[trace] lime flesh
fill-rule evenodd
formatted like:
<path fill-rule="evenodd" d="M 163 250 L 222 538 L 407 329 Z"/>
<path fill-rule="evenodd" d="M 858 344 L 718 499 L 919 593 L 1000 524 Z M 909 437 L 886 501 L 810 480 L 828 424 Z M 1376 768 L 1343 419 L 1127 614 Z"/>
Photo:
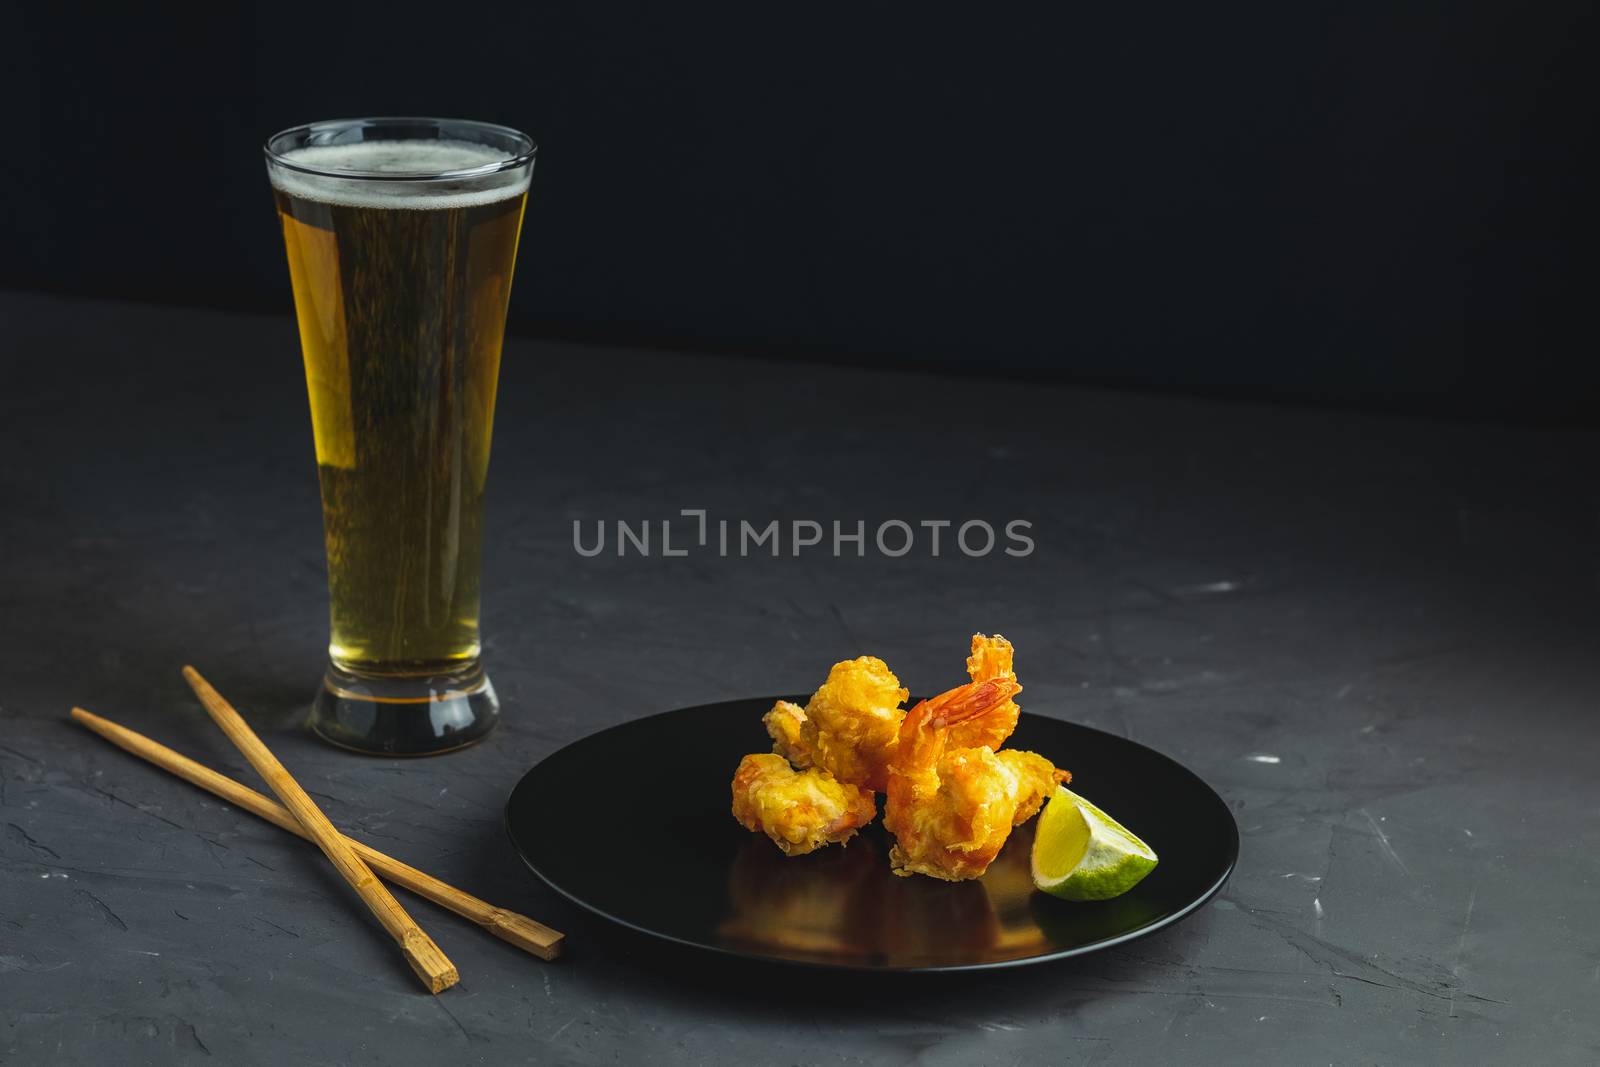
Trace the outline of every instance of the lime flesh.
<path fill-rule="evenodd" d="M 1034 885 L 1042 891 L 1067 900 L 1080 901 L 1104 900 L 1126 893 L 1155 867 L 1159 859 L 1148 845 L 1088 801 L 1060 785 L 1039 817 L 1031 858 Z"/>

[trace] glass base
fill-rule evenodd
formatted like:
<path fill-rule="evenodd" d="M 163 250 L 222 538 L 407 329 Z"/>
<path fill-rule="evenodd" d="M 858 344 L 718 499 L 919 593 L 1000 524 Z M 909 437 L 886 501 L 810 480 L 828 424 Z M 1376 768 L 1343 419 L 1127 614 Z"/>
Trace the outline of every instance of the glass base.
<path fill-rule="evenodd" d="M 319 737 L 335 745 L 367 754 L 394 756 L 419 756 L 443 753 L 470 745 L 486 736 L 499 720 L 499 706 L 495 691 L 479 663 L 455 673 L 420 676 L 380 676 L 355 674 L 330 663 L 319 691 L 312 704 L 309 725 Z"/>

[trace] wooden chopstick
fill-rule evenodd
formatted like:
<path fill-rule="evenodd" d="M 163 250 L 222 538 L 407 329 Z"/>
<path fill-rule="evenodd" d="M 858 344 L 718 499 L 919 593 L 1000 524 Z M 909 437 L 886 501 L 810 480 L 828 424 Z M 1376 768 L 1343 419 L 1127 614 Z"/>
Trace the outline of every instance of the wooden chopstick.
<path fill-rule="evenodd" d="M 212 718 L 262 777 L 307 833 L 366 904 L 400 948 L 403 956 L 431 993 L 437 994 L 459 982 L 459 971 L 430 937 L 421 929 L 266 746 L 231 705 L 190 665 L 181 672 Z"/>
<path fill-rule="evenodd" d="M 488 932 L 546 961 L 558 958 L 565 935 L 526 916 L 497 907 L 348 836 L 344 840 L 381 876 L 483 927 Z M 120 748 L 290 832 L 310 841 L 310 836 L 285 807 L 270 798 L 139 733 L 76 706 L 71 711 L 72 719 Z"/>

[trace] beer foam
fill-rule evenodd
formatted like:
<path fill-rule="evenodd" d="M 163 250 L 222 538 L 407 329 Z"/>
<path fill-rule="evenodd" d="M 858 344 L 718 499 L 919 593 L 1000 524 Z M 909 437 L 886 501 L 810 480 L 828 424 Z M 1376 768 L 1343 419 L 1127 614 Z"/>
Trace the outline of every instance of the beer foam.
<path fill-rule="evenodd" d="M 506 152 L 479 143 L 457 140 L 371 140 L 347 144 L 306 146 L 281 153 L 279 159 L 327 173 L 312 174 L 269 163 L 269 176 L 275 188 L 292 196 L 336 205 L 400 210 L 455 208 L 492 203 L 518 196 L 527 190 L 531 168 L 526 166 L 464 179 L 398 181 L 366 177 L 374 173 L 410 176 L 471 169 L 511 159 Z"/>

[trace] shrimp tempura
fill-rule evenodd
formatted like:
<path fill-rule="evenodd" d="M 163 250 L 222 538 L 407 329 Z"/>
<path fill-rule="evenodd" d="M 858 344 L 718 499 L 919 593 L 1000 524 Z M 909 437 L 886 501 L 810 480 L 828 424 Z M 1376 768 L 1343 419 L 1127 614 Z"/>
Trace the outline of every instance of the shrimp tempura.
<path fill-rule="evenodd" d="M 1007 750 L 997 753 L 986 747 L 948 748 L 956 727 L 999 712 L 1019 688 L 1013 680 L 993 679 L 963 686 L 917 705 L 906 717 L 891 766 L 884 822 L 896 839 L 890 854 L 891 867 L 898 876 L 918 873 L 954 882 L 981 876 L 1001 850 L 1013 827 L 1035 814 L 1058 782 L 1071 776 L 1035 753 Z"/>
<path fill-rule="evenodd" d="M 976 718 L 951 727 L 948 744 L 954 748 L 971 748 L 986 746 L 997 751 L 1014 730 L 1018 721 L 1020 710 L 1015 700 L 1007 700 L 1004 704 Z M 975 633 L 971 640 L 971 654 L 967 661 L 968 674 L 973 682 L 996 680 L 1018 681 L 1013 666 L 1013 645 L 1001 635 L 991 637 Z"/>
<path fill-rule="evenodd" d="M 737 820 L 751 832 L 763 832 L 789 857 L 806 854 L 828 844 L 845 842 L 878 814 L 872 791 L 839 781 L 820 767 L 796 772 L 784 757 L 771 753 L 745 755 L 732 781 L 732 813 Z"/>
<path fill-rule="evenodd" d="M 834 664 L 824 685 L 817 690 L 805 708 L 800 731 L 815 765 L 827 770 L 840 781 L 882 792 L 887 788 L 887 764 L 895 746 L 904 711 L 900 707 L 909 693 L 880 658 L 864 656 Z"/>
<path fill-rule="evenodd" d="M 788 760 L 795 769 L 805 769 L 813 765 L 812 754 L 802 735 L 803 725 L 807 719 L 804 709 L 791 702 L 780 700 L 763 717 L 763 722 L 773 741 L 772 751 Z"/>

